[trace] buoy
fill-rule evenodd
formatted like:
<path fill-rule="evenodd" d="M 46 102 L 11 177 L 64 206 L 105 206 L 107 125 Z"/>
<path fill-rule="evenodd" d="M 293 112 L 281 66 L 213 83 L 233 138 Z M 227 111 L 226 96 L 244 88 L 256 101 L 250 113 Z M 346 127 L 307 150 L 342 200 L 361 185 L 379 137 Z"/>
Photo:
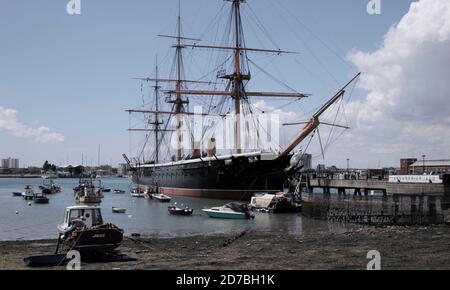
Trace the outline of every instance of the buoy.
<path fill-rule="evenodd" d="M 31 202 L 28 202 L 28 206 L 31 206 Z"/>
<path fill-rule="evenodd" d="M 20 213 L 17 211 L 15 211 L 15 214 L 18 215 Z"/>

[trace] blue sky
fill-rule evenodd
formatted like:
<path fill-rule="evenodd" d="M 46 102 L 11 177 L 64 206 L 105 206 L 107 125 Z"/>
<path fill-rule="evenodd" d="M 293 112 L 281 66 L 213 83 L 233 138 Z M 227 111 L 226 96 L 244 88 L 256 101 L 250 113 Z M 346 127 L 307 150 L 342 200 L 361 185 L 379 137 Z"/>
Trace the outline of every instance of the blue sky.
<path fill-rule="evenodd" d="M 33 128 L 44 126 L 64 135 L 64 142 L 46 143 L 36 142 L 34 138 L 17 137 L 7 132 L 0 131 L 0 157 L 18 157 L 25 165 L 40 164 L 47 159 L 56 163 L 70 162 L 74 163 L 81 162 L 81 153 L 87 154 L 90 164 L 96 164 L 98 143 L 102 148 L 102 163 L 122 163 L 121 153 L 129 153 L 128 116 L 123 110 L 138 106 L 140 99 L 140 84 L 131 77 L 151 75 L 154 66 L 155 54 L 166 56 L 170 41 L 156 37 L 157 34 L 170 34 L 174 32 L 177 1 L 109 0 L 82 0 L 82 15 L 69 16 L 66 12 L 66 0 L 40 0 L 36 1 L 14 0 L 0 0 L 0 107 L 16 110 L 19 121 Z M 343 58 L 353 49 L 369 52 L 379 48 L 387 31 L 406 13 L 412 1 L 400 0 L 382 2 L 382 15 L 370 16 L 366 11 L 367 0 L 347 0 L 343 1 L 325 0 L 283 0 L 279 1 L 263 0 L 248 0 L 249 4 L 280 47 L 301 52 L 296 58 L 321 78 L 315 78 L 308 72 L 298 68 L 292 61 L 281 59 L 279 64 L 290 85 L 299 90 L 314 94 L 314 98 L 304 105 L 317 105 L 334 92 L 338 84 L 314 59 L 310 52 L 320 59 L 339 83 L 344 83 L 354 70 L 339 59 L 334 53 Z M 185 34 L 196 38 L 202 33 L 222 4 L 222 0 L 182 0 L 183 21 Z M 253 36 L 251 28 L 246 28 L 248 46 L 260 46 L 258 38 Z M 288 14 L 287 9 L 297 16 L 314 34 L 302 27 Z M 292 32 L 292 28 L 298 31 L 309 48 Z M 320 42 L 317 36 L 333 48 L 333 53 Z M 212 37 L 206 34 L 203 38 L 206 43 Z M 356 97 L 364 97 L 364 92 L 360 91 Z M 254 87 L 264 84 L 254 83 Z M 266 41 L 267 48 L 272 44 Z M 393 160 L 394 165 L 399 161 Z"/>

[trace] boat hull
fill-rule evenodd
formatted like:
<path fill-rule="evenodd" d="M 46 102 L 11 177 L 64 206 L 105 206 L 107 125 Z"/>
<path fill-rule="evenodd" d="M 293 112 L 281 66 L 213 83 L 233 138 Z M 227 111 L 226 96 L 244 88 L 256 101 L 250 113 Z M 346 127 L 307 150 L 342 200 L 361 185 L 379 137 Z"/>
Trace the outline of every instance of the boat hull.
<path fill-rule="evenodd" d="M 117 208 L 113 207 L 112 210 L 113 213 L 126 213 L 126 209 L 124 208 Z"/>
<path fill-rule="evenodd" d="M 244 213 L 234 213 L 217 211 L 207 210 L 201 210 L 204 211 L 209 217 L 213 218 L 226 219 L 248 219 L 248 216 Z"/>
<path fill-rule="evenodd" d="M 80 197 L 79 198 L 79 203 L 82 204 L 96 204 L 101 203 L 102 200 L 101 197 L 95 196 L 82 196 Z"/>
<path fill-rule="evenodd" d="M 169 207 L 168 210 L 171 215 L 186 216 L 191 216 L 193 213 L 193 209 L 182 209 L 174 207 Z"/>
<path fill-rule="evenodd" d="M 251 160 L 247 157 L 238 157 L 227 160 L 194 161 L 183 163 L 174 163 L 173 165 L 157 166 L 149 166 L 139 169 L 133 177 L 134 181 L 144 190 L 154 191 L 168 195 L 207 198 L 238 200 L 250 200 L 251 196 L 255 193 L 263 191 L 270 193 L 274 193 L 278 192 L 284 188 L 284 184 L 288 176 L 284 170 L 289 166 L 290 155 L 274 160 Z"/>
<path fill-rule="evenodd" d="M 72 248 L 81 251 L 109 251 L 119 247 L 122 242 L 123 238 L 123 231 L 119 229 L 108 227 L 104 227 L 106 228 L 91 229 L 76 231 L 71 238 L 69 242 Z"/>
<path fill-rule="evenodd" d="M 34 198 L 34 203 L 39 204 L 48 204 L 49 202 L 49 198 Z"/>

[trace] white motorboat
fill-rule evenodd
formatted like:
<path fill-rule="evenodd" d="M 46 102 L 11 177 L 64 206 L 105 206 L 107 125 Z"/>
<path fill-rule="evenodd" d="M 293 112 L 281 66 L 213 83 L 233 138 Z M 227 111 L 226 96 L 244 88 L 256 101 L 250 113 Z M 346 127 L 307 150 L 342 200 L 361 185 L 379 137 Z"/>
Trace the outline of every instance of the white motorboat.
<path fill-rule="evenodd" d="M 133 197 L 141 198 L 145 198 L 147 194 L 146 191 L 142 191 L 142 190 L 136 187 L 137 188 L 132 188 L 130 192 L 130 195 Z"/>
<path fill-rule="evenodd" d="M 57 173 L 53 171 L 47 171 L 43 173 L 41 177 L 43 179 L 57 179 L 58 177 Z"/>
<path fill-rule="evenodd" d="M 159 193 L 155 193 L 150 195 L 151 198 L 161 202 L 170 202 L 172 198 L 170 196 L 163 194 Z"/>
<path fill-rule="evenodd" d="M 126 208 L 124 208 L 112 207 L 112 212 L 115 213 L 126 213 Z"/>
<path fill-rule="evenodd" d="M 27 185 L 24 190 L 26 191 L 22 192 L 22 197 L 26 200 L 33 200 L 34 196 L 34 191 L 32 186 L 31 185 Z"/>
<path fill-rule="evenodd" d="M 247 205 L 245 204 L 237 203 L 233 202 L 220 207 L 214 207 L 207 209 L 203 209 L 202 211 L 208 214 L 208 216 L 212 218 L 233 219 L 247 219 L 254 218 L 254 217 L 250 212 Z"/>

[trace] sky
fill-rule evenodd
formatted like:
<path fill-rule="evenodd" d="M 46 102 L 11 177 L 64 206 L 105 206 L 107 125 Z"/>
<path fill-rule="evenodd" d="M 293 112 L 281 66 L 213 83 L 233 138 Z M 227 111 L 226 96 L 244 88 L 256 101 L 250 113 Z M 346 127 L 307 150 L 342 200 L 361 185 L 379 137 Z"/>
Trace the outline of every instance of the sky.
<path fill-rule="evenodd" d="M 265 109 L 271 108 L 291 120 L 306 120 L 308 111 L 322 103 L 358 71 L 364 72 L 354 92 L 345 100 L 346 122 L 351 128 L 332 143 L 323 156 L 316 140 L 311 147 L 315 162 L 345 167 L 347 158 L 351 159 L 352 167 L 398 166 L 400 158 L 405 157 L 449 158 L 449 86 L 448 82 L 450 63 L 450 2 L 445 0 L 381 0 L 381 15 L 370 15 L 367 11 L 368 0 L 279 0 L 249 0 L 242 6 L 247 46 L 285 49 L 300 52 L 291 58 L 262 55 L 250 56 L 296 89 L 313 95 L 300 104 L 280 109 L 270 100 L 262 100 L 257 104 Z M 97 146 L 101 145 L 101 164 L 116 164 L 122 161 L 121 153 L 133 154 L 140 139 L 127 133 L 131 121 L 125 110 L 138 107 L 142 101 L 140 83 L 132 78 L 152 75 L 157 54 L 162 75 L 170 75 L 171 40 L 157 38 L 157 34 L 174 34 L 177 13 L 177 1 L 131 0 L 81 0 L 81 15 L 69 15 L 66 10 L 67 0 L 0 0 L 0 157 L 19 157 L 22 165 L 40 165 L 46 160 L 58 164 L 81 163 L 82 154 L 90 165 L 97 165 Z M 225 3 L 221 0 L 181 0 L 183 32 L 188 37 L 201 38 L 206 45 L 217 39 L 216 21 L 227 17 L 218 13 Z M 207 65 L 206 57 L 188 50 L 186 58 L 187 75 L 198 77 Z M 281 88 L 256 77 L 251 87 L 271 91 Z M 300 128 L 291 128 L 281 138 L 285 144 Z M 325 127 L 321 136 L 328 135 Z M 261 22 L 265 29 L 258 29 Z"/>

